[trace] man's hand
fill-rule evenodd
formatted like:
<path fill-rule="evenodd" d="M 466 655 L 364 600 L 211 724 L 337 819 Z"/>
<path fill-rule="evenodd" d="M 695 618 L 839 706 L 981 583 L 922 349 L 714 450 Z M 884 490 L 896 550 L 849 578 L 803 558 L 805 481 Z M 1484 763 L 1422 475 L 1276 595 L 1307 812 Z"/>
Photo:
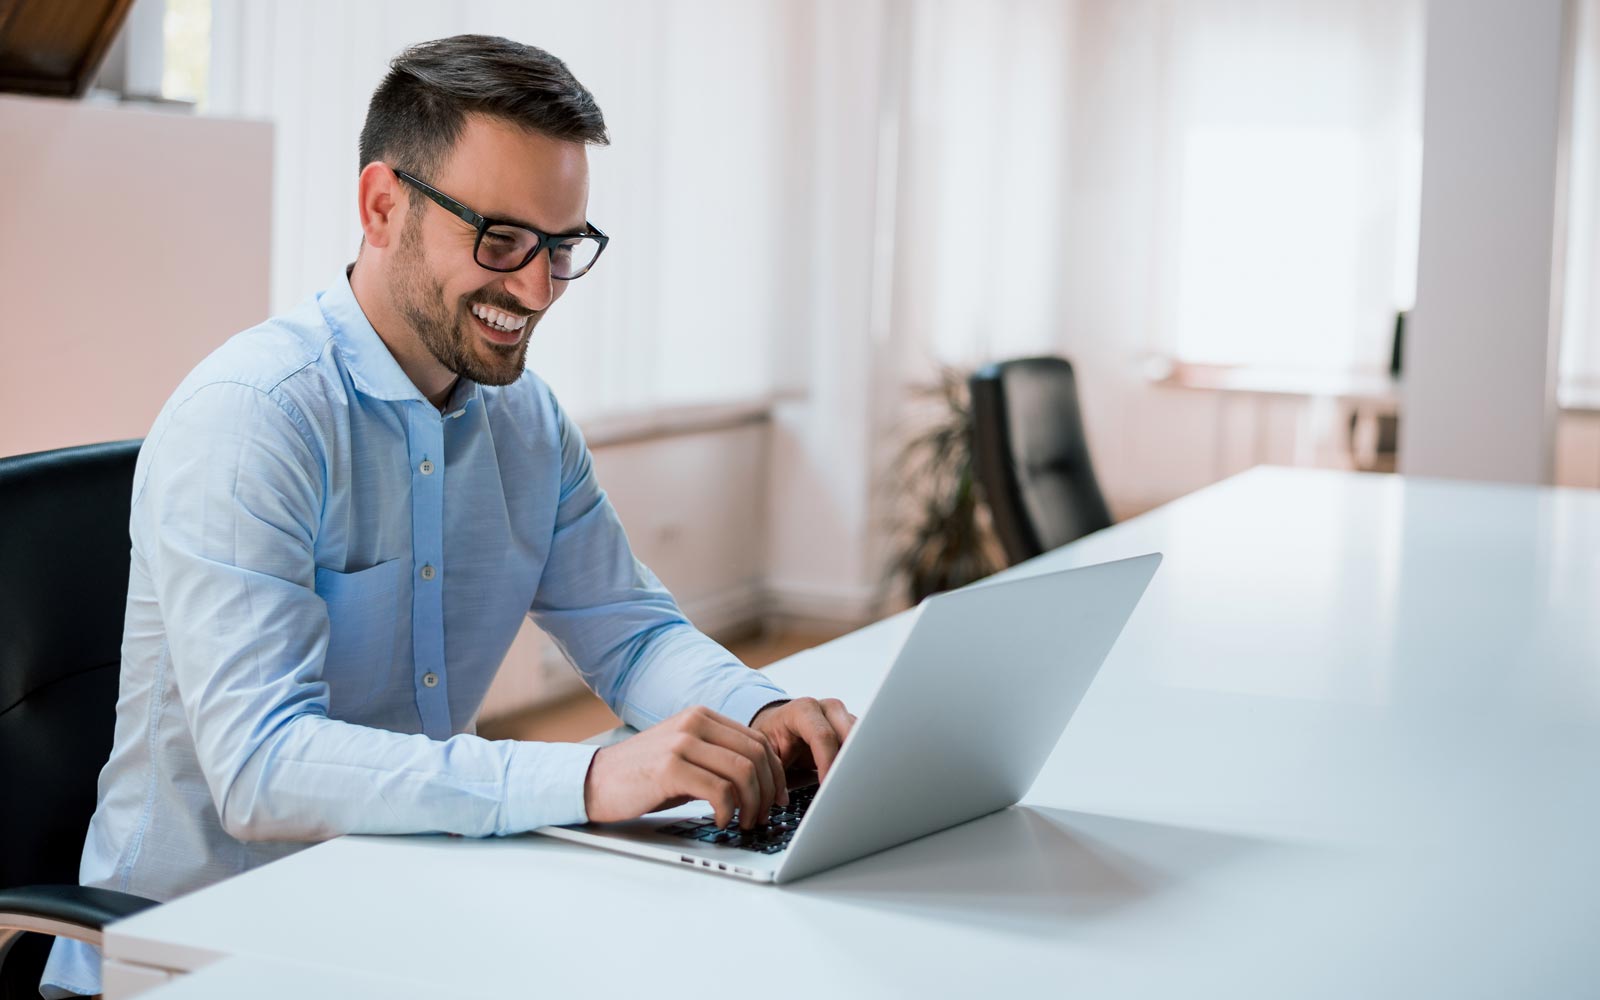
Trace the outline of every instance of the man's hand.
<path fill-rule="evenodd" d="M 848 712 L 838 699 L 797 698 L 793 700 L 765 707 L 757 713 L 751 723 L 752 728 L 769 739 L 785 767 L 816 769 L 819 784 L 825 778 L 843 742 L 856 722 L 856 717 Z"/>
<path fill-rule="evenodd" d="M 701 798 L 712 803 L 718 827 L 728 826 L 737 807 L 743 829 L 766 823 L 772 804 L 788 805 L 782 764 L 768 736 L 703 707 L 692 707 L 619 743 L 601 749 L 594 755 L 584 786 L 585 809 L 591 822 L 620 821 Z"/>

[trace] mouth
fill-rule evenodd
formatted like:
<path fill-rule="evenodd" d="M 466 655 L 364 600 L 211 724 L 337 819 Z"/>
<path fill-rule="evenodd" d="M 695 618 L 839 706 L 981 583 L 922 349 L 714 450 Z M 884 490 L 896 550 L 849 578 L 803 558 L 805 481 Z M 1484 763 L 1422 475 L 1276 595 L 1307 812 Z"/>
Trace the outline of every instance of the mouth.
<path fill-rule="evenodd" d="M 469 310 L 474 322 L 486 338 L 497 345 L 511 346 L 520 342 L 525 334 L 532 316 L 519 316 L 479 304 L 473 304 Z"/>

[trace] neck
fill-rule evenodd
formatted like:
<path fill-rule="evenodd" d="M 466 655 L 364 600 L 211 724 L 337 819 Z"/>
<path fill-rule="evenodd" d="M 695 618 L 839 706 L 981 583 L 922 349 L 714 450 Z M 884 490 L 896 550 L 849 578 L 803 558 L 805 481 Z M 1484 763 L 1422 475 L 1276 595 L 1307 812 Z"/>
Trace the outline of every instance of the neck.
<path fill-rule="evenodd" d="M 360 257 L 347 271 L 352 291 L 360 307 L 382 342 L 411 381 L 433 405 L 443 411 L 458 379 L 457 375 L 441 365 L 422 344 L 405 319 L 394 306 L 386 285 L 372 263 L 364 257 Z"/>

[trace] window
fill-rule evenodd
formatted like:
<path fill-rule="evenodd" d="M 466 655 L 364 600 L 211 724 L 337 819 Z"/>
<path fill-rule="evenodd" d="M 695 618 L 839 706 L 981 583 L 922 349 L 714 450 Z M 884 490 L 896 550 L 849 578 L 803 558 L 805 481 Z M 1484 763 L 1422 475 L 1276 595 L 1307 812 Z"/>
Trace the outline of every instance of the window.
<path fill-rule="evenodd" d="M 1562 401 L 1568 404 L 1600 398 L 1600 1 L 1580 0 L 1577 9 L 1568 171 L 1568 223 L 1562 310 L 1560 373 Z"/>
<path fill-rule="evenodd" d="M 163 27 L 164 54 L 161 93 L 164 98 L 193 102 L 204 111 L 210 58 L 210 0 L 165 0 Z"/>
<path fill-rule="evenodd" d="M 1265 4 L 1209 2 L 1174 8 L 1169 114 L 1172 255 L 1168 273 L 1167 352 L 1180 361 L 1327 373 L 1384 367 L 1396 312 L 1410 307 L 1414 295 L 1420 175 L 1421 6 L 1331 3 Z"/>

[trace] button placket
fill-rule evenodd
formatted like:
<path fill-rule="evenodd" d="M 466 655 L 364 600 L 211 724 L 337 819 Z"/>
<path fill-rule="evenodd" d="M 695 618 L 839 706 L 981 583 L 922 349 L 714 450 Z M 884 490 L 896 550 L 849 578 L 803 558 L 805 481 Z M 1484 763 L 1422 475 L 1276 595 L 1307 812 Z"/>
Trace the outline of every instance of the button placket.
<path fill-rule="evenodd" d="M 413 633 L 415 701 L 424 733 L 436 739 L 449 738 L 451 728 L 445 679 L 442 564 L 443 550 L 443 490 L 445 474 L 442 419 L 432 407 L 417 400 L 408 414 L 412 495 L 412 552 L 417 582 L 413 589 Z"/>

